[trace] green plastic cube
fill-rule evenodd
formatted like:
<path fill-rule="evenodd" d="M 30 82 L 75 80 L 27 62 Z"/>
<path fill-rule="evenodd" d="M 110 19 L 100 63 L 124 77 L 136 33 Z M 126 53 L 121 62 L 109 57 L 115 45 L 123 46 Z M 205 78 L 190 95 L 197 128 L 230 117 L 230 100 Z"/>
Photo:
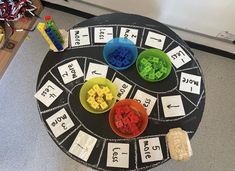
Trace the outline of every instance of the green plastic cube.
<path fill-rule="evenodd" d="M 155 74 L 158 79 L 160 79 L 162 77 L 163 73 L 161 71 L 157 71 L 159 72 L 155 72 L 157 73 Z"/>
<path fill-rule="evenodd" d="M 167 73 L 167 71 L 168 71 L 166 67 L 163 66 L 160 70 L 162 73 Z"/>

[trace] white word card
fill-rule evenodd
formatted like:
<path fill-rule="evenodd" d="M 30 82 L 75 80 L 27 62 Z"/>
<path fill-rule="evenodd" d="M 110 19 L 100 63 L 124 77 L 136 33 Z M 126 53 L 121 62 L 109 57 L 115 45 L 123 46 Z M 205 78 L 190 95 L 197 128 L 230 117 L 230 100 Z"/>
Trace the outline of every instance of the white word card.
<path fill-rule="evenodd" d="M 95 35 L 94 39 L 95 43 L 106 43 L 110 40 L 113 39 L 113 27 L 95 27 L 94 32 L 95 33 L 94 37 Z"/>
<path fill-rule="evenodd" d="M 70 153 L 85 161 L 87 161 L 89 159 L 91 152 L 92 152 L 95 145 L 97 141 L 98 140 L 94 137 L 80 130 L 73 143 L 69 150 Z"/>
<path fill-rule="evenodd" d="M 110 167 L 125 168 L 129 168 L 129 144 L 119 143 L 108 143 L 107 158 L 107 166 Z"/>
<path fill-rule="evenodd" d="M 56 137 L 60 136 L 61 135 L 67 131 L 74 126 L 74 124 L 73 122 L 64 108 L 63 108 L 47 119 L 46 120 L 46 121 L 52 132 L 55 136 Z"/>
<path fill-rule="evenodd" d="M 135 93 L 134 100 L 135 100 L 142 104 L 145 108 L 147 110 L 147 114 L 150 115 L 153 108 L 156 102 L 157 98 L 140 90 L 137 90 L 136 95 Z"/>
<path fill-rule="evenodd" d="M 84 75 L 82 70 L 77 60 L 73 60 L 73 61 L 67 63 L 63 65 L 58 67 L 58 69 L 63 80 L 64 84 L 70 83 L 71 82 L 83 76 Z"/>
<path fill-rule="evenodd" d="M 167 54 L 169 57 L 171 61 L 176 68 L 178 68 L 182 66 L 190 61 L 191 61 L 191 59 L 186 53 L 180 46 L 177 47 L 168 52 L 167 53 Z"/>
<path fill-rule="evenodd" d="M 107 74 L 108 68 L 108 67 L 109 66 L 100 64 L 94 63 L 89 63 L 89 65 L 86 76 L 86 80 L 88 80 L 92 78 L 99 77 L 103 77 L 105 78 Z"/>
<path fill-rule="evenodd" d="M 163 160 L 163 156 L 161 147 L 159 138 L 157 137 L 154 138 L 142 139 L 139 140 L 139 144 L 141 156 L 142 162 L 145 163 L 150 162 Z"/>
<path fill-rule="evenodd" d="M 201 80 L 201 76 L 194 75 L 185 73 L 182 72 L 181 74 L 180 85 L 179 90 L 195 94 L 200 94 Z"/>
<path fill-rule="evenodd" d="M 116 85 L 118 91 L 117 98 L 119 100 L 125 99 L 128 94 L 130 91 L 132 87 L 133 86 L 120 79 L 116 77 L 113 83 Z"/>
<path fill-rule="evenodd" d="M 156 33 L 149 31 L 147 37 L 146 42 L 145 40 L 145 45 L 155 48 L 162 50 L 163 49 L 166 37 L 166 36 Z"/>
<path fill-rule="evenodd" d="M 133 42 L 135 44 L 136 44 L 138 35 L 138 29 L 133 29 L 121 27 L 120 34 L 121 35 L 119 37 L 123 38 L 127 38 Z"/>
<path fill-rule="evenodd" d="M 64 90 L 62 90 L 52 82 L 49 79 L 39 90 L 34 96 L 36 98 L 41 102 L 48 107 L 54 102 L 63 91 Z"/>
<path fill-rule="evenodd" d="M 176 95 L 172 96 L 167 96 L 161 97 L 162 104 L 164 113 L 164 115 L 166 118 L 169 117 L 176 117 L 185 115 L 185 112 L 184 107 L 182 101 L 181 95 Z"/>
<path fill-rule="evenodd" d="M 89 28 L 87 27 L 83 28 L 79 28 L 70 30 L 71 46 L 74 47 L 79 46 L 90 45 L 90 41 Z"/>

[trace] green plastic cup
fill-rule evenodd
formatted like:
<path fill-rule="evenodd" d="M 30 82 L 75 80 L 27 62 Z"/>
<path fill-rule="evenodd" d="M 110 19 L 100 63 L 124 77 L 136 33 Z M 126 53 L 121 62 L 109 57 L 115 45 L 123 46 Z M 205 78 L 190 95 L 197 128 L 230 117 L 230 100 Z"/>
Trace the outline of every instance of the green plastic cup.
<path fill-rule="evenodd" d="M 172 64 L 167 54 L 160 50 L 156 49 L 147 49 L 140 53 L 137 59 L 136 63 L 136 67 L 139 74 L 143 79 L 149 82 L 156 82 L 160 81 L 164 79 L 171 73 L 172 65 Z"/>
<path fill-rule="evenodd" d="M 82 105 L 85 109 L 91 113 L 98 114 L 104 113 L 105 112 L 111 109 L 115 103 L 117 99 L 117 94 L 118 92 L 116 86 L 109 80 L 105 78 L 101 77 L 96 77 L 87 81 L 82 87 L 79 95 L 80 101 Z M 107 105 L 108 103 L 108 108 L 104 109 L 105 110 L 99 109 L 93 109 L 87 101 L 88 97 L 89 97 L 88 92 L 95 84 L 97 84 L 101 86 L 107 86 L 110 90 L 113 96 L 113 99 L 109 101 L 106 101 Z"/>

